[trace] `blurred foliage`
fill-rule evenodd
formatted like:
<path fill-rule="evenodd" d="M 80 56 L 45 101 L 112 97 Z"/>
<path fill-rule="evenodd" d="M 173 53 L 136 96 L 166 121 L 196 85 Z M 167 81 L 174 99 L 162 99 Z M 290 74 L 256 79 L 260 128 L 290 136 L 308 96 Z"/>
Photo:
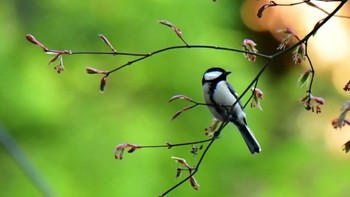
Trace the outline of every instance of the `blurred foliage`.
<path fill-rule="evenodd" d="M 192 165 L 199 159 L 190 154 L 190 148 L 139 150 L 132 154 L 126 154 L 122 162 L 113 158 L 113 148 L 120 143 L 131 143 L 147 145 L 184 142 L 205 139 L 204 130 L 211 122 L 211 116 L 206 108 L 197 108 L 183 114 L 173 122 L 169 121 L 173 114 L 188 103 L 178 101 L 167 105 L 167 99 L 176 94 L 184 94 L 198 101 L 202 101 L 201 76 L 208 67 L 218 65 L 234 72 L 229 79 L 239 93 L 243 91 L 260 68 L 261 64 L 247 62 L 241 54 L 209 50 L 185 49 L 167 52 L 137 63 L 110 75 L 105 94 L 98 91 L 100 76 L 87 75 L 83 69 L 89 66 L 104 70 L 108 70 L 129 61 L 130 57 L 84 55 L 80 56 L 63 56 L 66 70 L 59 75 L 47 64 L 52 57 L 43 53 L 24 38 L 26 33 L 32 34 L 49 48 L 79 51 L 108 51 L 109 49 L 97 35 L 103 33 L 118 50 L 146 53 L 167 46 L 183 44 L 170 29 L 156 23 L 159 19 L 169 20 L 182 30 L 185 40 L 192 44 L 205 44 L 239 48 L 243 39 L 248 37 L 259 40 L 259 35 L 248 31 L 241 22 L 240 1 L 221 1 L 214 3 L 210 0 L 172 1 L 150 0 L 141 1 L 111 0 L 91 1 L 41 1 L 35 0 L 17 1 L 1 1 L 0 21 L 1 25 L 0 71 L 1 75 L 0 92 L 0 120 L 40 172 L 51 187 L 55 196 L 157 196 L 176 183 L 175 176 L 178 165 L 169 157 L 174 156 L 183 157 Z M 195 177 L 201 186 L 200 191 L 194 191 L 187 182 L 168 196 L 347 196 L 349 174 L 348 155 L 341 151 L 341 146 L 347 139 L 340 137 L 347 131 L 345 127 L 340 134 L 332 131 L 330 122 L 338 113 L 338 104 L 344 100 L 329 83 L 326 74 L 317 75 L 315 91 L 325 96 L 327 101 L 322 113 L 318 115 L 305 111 L 298 101 L 304 94 L 304 89 L 297 89 L 296 82 L 305 67 L 298 65 L 288 66 L 288 72 L 274 72 L 275 68 L 280 69 L 285 63 L 269 68 L 260 81 L 259 88 L 264 91 L 265 99 L 261 101 L 264 111 L 247 108 L 248 122 L 262 146 L 262 154 L 251 156 L 243 141 L 232 125 L 228 126 L 209 152 Z M 0 190 L 2 196 L 38 196 L 42 195 L 5 150 L 0 148 Z"/>

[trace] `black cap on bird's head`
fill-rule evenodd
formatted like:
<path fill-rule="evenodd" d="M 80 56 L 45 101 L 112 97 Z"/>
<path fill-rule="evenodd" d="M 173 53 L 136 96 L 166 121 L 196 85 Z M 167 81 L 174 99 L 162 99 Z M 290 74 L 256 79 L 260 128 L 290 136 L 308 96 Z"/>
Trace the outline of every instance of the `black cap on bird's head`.
<path fill-rule="evenodd" d="M 217 67 L 211 67 L 213 68 L 209 68 L 204 74 L 202 80 L 202 84 L 209 81 L 214 81 L 219 80 L 217 81 L 226 80 L 227 75 L 228 75 L 232 72 L 224 70 L 223 68 Z"/>

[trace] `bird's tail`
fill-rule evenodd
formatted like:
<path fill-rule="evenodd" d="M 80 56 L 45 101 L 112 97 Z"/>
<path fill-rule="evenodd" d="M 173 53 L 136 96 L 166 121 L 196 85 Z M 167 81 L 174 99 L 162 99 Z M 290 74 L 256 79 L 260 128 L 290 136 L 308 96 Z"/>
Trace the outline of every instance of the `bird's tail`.
<path fill-rule="evenodd" d="M 251 153 L 251 154 L 258 153 L 261 151 L 261 148 L 253 133 L 249 128 L 247 125 L 243 124 L 242 125 L 238 125 L 238 128 L 243 138 L 249 149 Z"/>

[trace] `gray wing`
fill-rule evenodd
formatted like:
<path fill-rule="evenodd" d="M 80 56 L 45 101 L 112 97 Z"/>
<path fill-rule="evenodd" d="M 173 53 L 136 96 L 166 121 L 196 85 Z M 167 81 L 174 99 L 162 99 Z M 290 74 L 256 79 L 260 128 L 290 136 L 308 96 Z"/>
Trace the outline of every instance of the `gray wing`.
<path fill-rule="evenodd" d="M 226 82 L 227 85 L 230 91 L 234 96 L 236 99 L 237 101 L 238 97 L 238 96 L 236 92 L 233 87 L 232 87 L 230 83 Z M 238 104 L 241 108 L 243 111 L 243 108 L 240 100 L 239 99 Z"/>
<path fill-rule="evenodd" d="M 253 133 L 249 128 L 247 125 L 247 122 L 245 118 L 243 120 L 245 124 L 243 124 L 236 122 L 233 120 L 234 123 L 238 128 L 243 138 L 251 153 L 252 154 L 261 152 L 261 148 Z M 231 93 L 235 96 L 236 100 L 238 99 L 238 95 L 235 92 L 233 88 L 230 84 L 226 82 L 229 89 Z M 243 108 L 240 101 L 238 101 L 238 104 L 241 108 L 243 112 Z"/>

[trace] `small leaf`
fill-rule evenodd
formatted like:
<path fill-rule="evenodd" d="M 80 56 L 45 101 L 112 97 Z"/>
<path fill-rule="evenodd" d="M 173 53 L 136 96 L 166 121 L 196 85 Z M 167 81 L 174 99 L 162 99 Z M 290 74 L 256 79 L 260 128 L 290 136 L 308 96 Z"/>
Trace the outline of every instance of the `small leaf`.
<path fill-rule="evenodd" d="M 301 87 L 308 84 L 311 76 L 312 76 L 312 69 L 310 69 L 306 70 L 303 74 L 302 73 L 298 80 L 298 87 Z"/>
<path fill-rule="evenodd" d="M 293 56 L 292 58 L 294 63 L 297 64 L 297 63 L 300 64 L 304 59 L 305 61 L 306 50 L 305 46 L 306 47 L 304 43 L 302 43 L 296 47 L 293 52 Z"/>

